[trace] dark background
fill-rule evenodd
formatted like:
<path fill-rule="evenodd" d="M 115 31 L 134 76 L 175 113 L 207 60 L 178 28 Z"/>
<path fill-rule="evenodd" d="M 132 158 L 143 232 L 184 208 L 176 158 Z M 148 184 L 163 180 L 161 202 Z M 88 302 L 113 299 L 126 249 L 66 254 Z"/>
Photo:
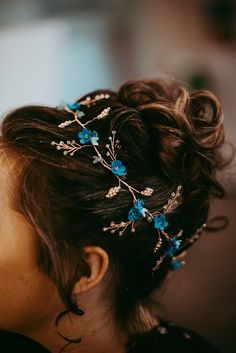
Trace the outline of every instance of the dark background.
<path fill-rule="evenodd" d="M 79 96 L 97 88 L 117 88 L 124 80 L 168 75 L 186 81 L 194 88 L 209 88 L 219 97 L 223 106 L 227 140 L 236 145 L 236 119 L 235 115 L 236 85 L 236 7 L 235 1 L 223 0 L 146 0 L 16 0 L 0 0 L 0 110 L 1 116 L 10 109 L 23 104 L 34 103 L 58 105 L 62 101 L 72 101 Z M 156 304 L 157 314 L 201 333 L 225 353 L 236 353 L 236 255 L 236 198 L 235 165 L 222 177 L 229 193 L 225 200 L 212 203 L 211 216 L 224 214 L 229 217 L 230 225 L 226 230 L 213 234 L 204 233 L 200 240 L 188 252 L 186 265 L 181 269 L 173 273 L 161 290 L 155 293 L 155 297 L 162 305 Z"/>

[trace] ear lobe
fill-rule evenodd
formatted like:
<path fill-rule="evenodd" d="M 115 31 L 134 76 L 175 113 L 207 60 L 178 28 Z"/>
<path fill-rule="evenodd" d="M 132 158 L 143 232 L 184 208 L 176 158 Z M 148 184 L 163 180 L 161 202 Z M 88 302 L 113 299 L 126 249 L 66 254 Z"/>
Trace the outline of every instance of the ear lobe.
<path fill-rule="evenodd" d="M 105 250 L 97 246 L 87 246 L 83 248 L 84 256 L 84 260 L 88 265 L 90 270 L 90 274 L 85 276 L 85 275 L 81 276 L 81 277 L 76 283 L 73 290 L 72 295 L 76 295 L 80 293 L 88 290 L 96 285 L 101 281 L 108 269 L 109 263 L 109 256 Z"/>

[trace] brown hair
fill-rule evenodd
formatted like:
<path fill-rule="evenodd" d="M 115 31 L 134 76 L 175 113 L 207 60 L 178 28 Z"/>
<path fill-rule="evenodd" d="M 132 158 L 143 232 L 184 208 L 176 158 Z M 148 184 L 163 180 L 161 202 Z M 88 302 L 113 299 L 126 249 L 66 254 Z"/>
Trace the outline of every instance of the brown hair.
<path fill-rule="evenodd" d="M 108 286 L 113 295 L 112 305 L 117 322 L 126 332 L 134 333 L 147 328 L 139 316 L 141 303 L 145 308 L 145 300 L 152 291 L 160 286 L 168 271 L 168 260 L 164 260 L 154 277 L 151 270 L 161 252 L 154 256 L 152 251 L 156 242 L 151 225 L 146 222 L 141 223 L 134 235 L 123 237 L 113 237 L 102 231 L 103 227 L 109 224 L 111 220 L 119 222 L 125 219 L 131 204 L 130 193 L 124 188 L 114 199 L 108 200 L 104 197 L 108 189 L 114 185 L 114 176 L 99 164 L 93 164 L 91 148 L 83 149 L 75 156 L 64 155 L 51 145 L 51 141 L 75 139 L 78 131 L 78 126 L 71 125 L 64 129 L 59 128 L 58 124 L 71 118 L 70 113 L 56 108 L 40 106 L 25 106 L 11 112 L 3 119 L 1 143 L 3 149 L 16 158 L 20 173 L 16 192 L 12 196 L 13 207 L 23 214 L 38 234 L 41 244 L 40 266 L 54 281 L 64 302 L 69 309 L 75 312 L 75 307 L 71 300 L 71 292 L 76 281 L 89 270 L 83 258 L 83 246 L 88 245 L 97 245 L 102 247 L 109 253 L 110 263 Z M 223 198 L 225 191 L 217 177 L 217 172 L 230 162 L 222 156 L 222 147 L 224 139 L 223 117 L 220 103 L 211 92 L 203 90 L 191 92 L 184 84 L 171 80 L 138 80 L 125 82 L 117 92 L 106 90 L 98 90 L 88 94 L 91 98 L 100 93 L 109 93 L 111 98 L 99 101 L 94 106 L 82 109 L 85 113 L 84 121 L 89 120 L 108 106 L 112 108 L 107 119 L 92 122 L 91 128 L 98 132 L 101 154 L 112 129 L 116 130 L 122 147 L 118 152 L 118 159 L 122 160 L 128 171 L 127 180 L 139 190 L 144 185 L 155 189 L 153 196 L 145 200 L 145 205 L 150 211 L 161 209 L 179 184 L 183 186 L 182 198 L 177 208 L 168 215 L 169 224 L 168 229 L 170 234 L 176 234 L 179 229 L 183 229 L 183 239 L 190 237 L 207 219 L 211 197 Z"/>

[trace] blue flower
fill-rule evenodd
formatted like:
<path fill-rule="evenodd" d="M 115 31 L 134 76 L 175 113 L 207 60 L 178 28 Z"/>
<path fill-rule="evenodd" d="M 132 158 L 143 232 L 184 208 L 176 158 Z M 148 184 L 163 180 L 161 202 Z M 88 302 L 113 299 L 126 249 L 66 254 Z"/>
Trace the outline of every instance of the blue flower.
<path fill-rule="evenodd" d="M 169 267 L 172 271 L 179 269 L 182 265 L 182 262 L 178 260 L 174 260 L 170 262 Z"/>
<path fill-rule="evenodd" d="M 91 130 L 84 128 L 83 127 L 82 131 L 79 132 L 78 135 L 81 144 L 84 144 L 91 141 Z"/>
<path fill-rule="evenodd" d="M 137 220 L 142 217 L 142 215 L 136 208 L 132 207 L 129 212 L 128 215 L 128 220 Z"/>
<path fill-rule="evenodd" d="M 79 140 L 80 138 L 80 143 L 83 144 L 91 142 L 94 145 L 98 145 L 97 140 L 99 139 L 98 135 L 96 131 L 92 131 L 88 129 L 84 128 L 78 133 Z"/>
<path fill-rule="evenodd" d="M 112 172 L 117 175 L 120 176 L 125 176 L 127 174 L 126 167 L 121 164 L 123 163 L 119 160 L 114 160 L 116 161 L 112 161 Z"/>
<path fill-rule="evenodd" d="M 134 208 L 138 210 L 140 214 L 144 217 L 147 210 L 147 209 L 143 207 L 144 203 L 144 200 L 140 199 L 137 199 L 134 204 Z"/>
<path fill-rule="evenodd" d="M 171 240 L 171 244 L 169 248 L 167 249 L 166 254 L 166 255 L 170 257 L 174 256 L 174 255 L 179 249 L 182 241 L 181 240 L 177 240 L 176 237 Z"/>
<path fill-rule="evenodd" d="M 134 205 L 131 209 L 128 214 L 128 220 L 137 220 L 142 217 L 145 217 L 145 212 L 146 214 L 147 209 L 143 207 L 144 203 L 144 200 L 140 199 L 137 199 L 134 204 Z"/>
<path fill-rule="evenodd" d="M 142 209 L 144 204 L 144 200 L 142 199 L 137 199 L 134 204 L 134 207 L 139 210 L 141 210 Z"/>
<path fill-rule="evenodd" d="M 162 232 L 168 225 L 168 221 L 166 219 L 165 215 L 158 215 L 154 217 L 154 226 L 156 229 L 160 229 Z"/>
<path fill-rule="evenodd" d="M 91 143 L 94 145 L 98 145 L 98 142 L 97 142 L 99 138 L 97 133 L 95 130 L 91 132 Z"/>
<path fill-rule="evenodd" d="M 81 105 L 77 102 L 75 102 L 71 104 L 67 104 L 68 109 L 69 109 L 74 112 L 78 111 L 79 110 Z"/>

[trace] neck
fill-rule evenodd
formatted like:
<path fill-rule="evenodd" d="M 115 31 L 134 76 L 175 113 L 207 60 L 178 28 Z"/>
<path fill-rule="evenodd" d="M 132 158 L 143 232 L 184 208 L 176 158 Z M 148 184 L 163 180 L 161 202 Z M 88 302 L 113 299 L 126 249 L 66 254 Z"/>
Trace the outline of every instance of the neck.
<path fill-rule="evenodd" d="M 81 316 L 76 316 L 70 313 L 65 315 L 59 322 L 57 329 L 65 338 L 76 339 L 82 338 L 80 343 L 71 343 L 69 350 L 72 353 L 95 353 L 125 353 L 126 351 L 125 347 L 127 339 L 128 338 L 117 329 L 111 315 L 109 315 L 107 308 L 100 309 L 92 305 L 86 309 L 83 307 L 85 314 Z M 48 320 L 34 331 L 20 332 L 31 338 L 45 347 L 52 353 L 59 353 L 60 351 L 68 342 L 59 336 L 56 331 L 55 322 L 55 318 L 58 314 L 58 311 L 53 318 Z"/>

